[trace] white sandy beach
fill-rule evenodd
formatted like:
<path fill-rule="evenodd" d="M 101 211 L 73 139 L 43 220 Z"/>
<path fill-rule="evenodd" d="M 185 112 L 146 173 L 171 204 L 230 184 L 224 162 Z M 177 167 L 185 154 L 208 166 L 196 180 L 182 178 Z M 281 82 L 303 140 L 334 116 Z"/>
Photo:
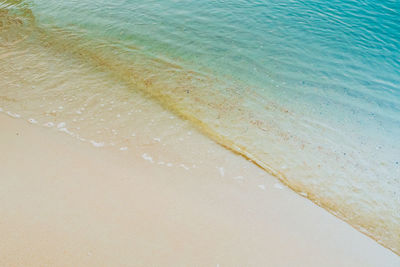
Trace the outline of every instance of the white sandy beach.
<path fill-rule="evenodd" d="M 97 148 L 61 133 L 28 123 L 20 119 L 11 118 L 2 113 L 0 119 L 0 266 L 230 266 L 400 266 L 400 257 L 354 229 L 316 205 L 283 186 L 273 177 L 259 178 L 260 169 L 251 163 L 227 150 L 218 148 L 216 157 L 226 159 L 224 169 L 216 169 L 214 160 L 200 153 L 196 157 L 204 163 L 201 168 L 188 170 L 180 168 L 160 166 L 144 159 L 141 151 L 124 152 L 106 148 Z M 166 158 L 183 158 L 184 150 L 158 150 Z M 210 144 L 211 149 L 219 146 Z"/>

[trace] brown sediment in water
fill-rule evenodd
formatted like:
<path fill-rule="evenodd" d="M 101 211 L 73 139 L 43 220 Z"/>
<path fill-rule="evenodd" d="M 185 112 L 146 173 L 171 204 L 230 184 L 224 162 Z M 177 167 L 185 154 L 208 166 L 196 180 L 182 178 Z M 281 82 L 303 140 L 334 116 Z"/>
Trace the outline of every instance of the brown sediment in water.
<path fill-rule="evenodd" d="M 242 95 L 253 99 L 259 97 L 255 91 L 234 80 L 228 83 L 224 80 L 203 72 L 188 70 L 176 63 L 170 62 L 144 54 L 139 48 L 130 46 L 126 51 L 116 47 L 107 41 L 91 40 L 79 33 L 74 33 L 58 28 L 42 28 L 36 25 L 32 12 L 27 9 L 18 16 L 3 10 L 0 16 L 3 22 L 0 28 L 0 35 L 3 46 L 0 57 L 4 61 L 16 51 L 34 48 L 30 51 L 39 51 L 45 49 L 55 56 L 72 57 L 86 65 L 90 65 L 93 71 L 101 71 L 108 74 L 111 78 L 126 85 L 129 89 L 138 92 L 149 99 L 155 99 L 159 104 L 182 118 L 191 122 L 202 132 L 226 148 L 245 157 L 279 179 L 295 191 L 310 199 L 315 203 L 323 207 L 395 252 L 399 253 L 400 230 L 395 223 L 382 221 L 378 218 L 371 219 L 370 210 L 361 214 L 356 202 L 351 205 L 346 204 L 346 200 L 320 195 L 321 187 L 313 187 L 301 180 L 297 180 L 293 178 L 296 173 L 296 167 L 288 176 L 287 172 L 278 168 L 281 159 L 276 159 L 276 153 L 263 150 L 254 151 L 254 147 L 249 146 L 249 140 L 239 134 L 246 128 L 252 138 L 262 137 L 268 138 L 265 133 L 273 137 L 268 142 L 276 142 L 287 143 L 296 150 L 305 150 L 301 153 L 312 153 L 312 149 L 307 150 L 311 145 L 305 139 L 295 135 L 289 135 L 279 123 L 284 120 L 292 121 L 296 120 L 295 115 L 285 108 L 273 103 L 263 103 L 263 109 L 273 114 L 267 119 L 258 114 L 256 109 L 248 111 Z M 246 126 L 240 125 L 231 132 L 225 130 L 224 126 L 229 124 L 233 125 L 240 122 Z M 1 95 L 1 100 L 10 104 L 11 96 Z M 64 83 L 63 79 L 58 77 L 60 85 Z M 328 154 L 327 150 L 321 149 L 322 153 Z M 301 170 L 307 170 L 305 165 Z"/>

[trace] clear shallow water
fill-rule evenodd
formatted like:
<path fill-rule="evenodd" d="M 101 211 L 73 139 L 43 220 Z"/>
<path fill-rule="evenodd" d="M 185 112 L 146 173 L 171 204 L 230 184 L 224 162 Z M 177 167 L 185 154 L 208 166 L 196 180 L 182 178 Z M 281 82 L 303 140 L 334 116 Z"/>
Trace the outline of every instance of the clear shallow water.
<path fill-rule="evenodd" d="M 126 103 L 124 99 L 141 94 L 194 123 L 205 133 L 228 148 L 249 158 L 296 190 L 398 253 L 400 248 L 400 12 L 398 1 L 303 1 L 104 1 L 50 1 L 33 0 L 29 1 L 2 1 L 0 17 L 0 75 L 0 108 L 28 113 L 38 119 L 48 117 L 59 105 L 75 116 L 55 115 L 76 124 L 84 117 L 85 123 L 75 126 L 93 135 L 113 119 L 116 111 L 104 108 L 100 99 L 112 99 L 116 103 Z M 93 99 L 87 117 L 75 112 L 83 106 L 82 99 Z M 117 142 L 111 134 L 103 137 L 105 144 Z M 58 103 L 53 108 L 46 97 Z M 130 124 L 128 117 L 123 124 Z"/>

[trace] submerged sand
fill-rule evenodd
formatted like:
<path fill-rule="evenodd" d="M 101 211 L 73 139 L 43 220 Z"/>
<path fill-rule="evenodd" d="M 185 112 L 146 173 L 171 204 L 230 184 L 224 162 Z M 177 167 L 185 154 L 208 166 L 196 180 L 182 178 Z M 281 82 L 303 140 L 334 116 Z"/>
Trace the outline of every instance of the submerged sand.
<path fill-rule="evenodd" d="M 70 137 L 63 133 L 30 124 L 24 120 L 7 117 L 4 113 L 0 113 L 0 238 L 0 266 L 400 266 L 400 257 L 360 233 L 332 215 L 278 183 L 276 179 L 259 170 L 255 165 L 212 143 L 204 145 L 201 135 L 194 134 L 193 140 L 197 140 L 209 151 L 213 151 L 214 159 L 201 149 L 195 158 L 200 167 L 187 169 L 175 164 L 169 166 L 158 164 L 144 155 L 144 147 L 137 147 L 135 151 L 123 151 L 113 148 L 98 148 Z M 152 150 L 153 157 L 167 158 L 172 162 L 180 162 L 184 157 L 187 146 L 173 149 Z"/>

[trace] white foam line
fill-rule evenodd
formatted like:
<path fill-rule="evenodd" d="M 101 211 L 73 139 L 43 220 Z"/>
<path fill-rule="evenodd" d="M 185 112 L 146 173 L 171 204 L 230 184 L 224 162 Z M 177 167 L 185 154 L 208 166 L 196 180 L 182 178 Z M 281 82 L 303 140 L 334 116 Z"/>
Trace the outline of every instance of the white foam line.
<path fill-rule="evenodd" d="M 90 141 L 90 142 L 93 146 L 98 147 L 104 147 L 104 143 L 102 142 L 98 142 L 91 140 Z"/>
<path fill-rule="evenodd" d="M 16 118 L 20 118 L 21 116 L 21 115 L 14 113 L 13 113 L 10 111 L 5 112 L 10 116 Z"/>
<path fill-rule="evenodd" d="M 59 128 L 59 131 L 62 132 L 63 132 L 69 135 L 74 136 L 75 136 L 75 134 L 67 129 L 68 128 L 63 127 L 65 128 Z"/>
<path fill-rule="evenodd" d="M 154 161 L 152 157 L 145 153 L 142 155 L 142 158 L 146 160 L 147 161 L 151 161 L 149 162 L 154 163 Z"/>
<path fill-rule="evenodd" d="M 189 170 L 189 167 L 185 166 L 187 165 L 181 164 L 180 163 L 180 167 L 181 167 L 186 170 Z"/>

